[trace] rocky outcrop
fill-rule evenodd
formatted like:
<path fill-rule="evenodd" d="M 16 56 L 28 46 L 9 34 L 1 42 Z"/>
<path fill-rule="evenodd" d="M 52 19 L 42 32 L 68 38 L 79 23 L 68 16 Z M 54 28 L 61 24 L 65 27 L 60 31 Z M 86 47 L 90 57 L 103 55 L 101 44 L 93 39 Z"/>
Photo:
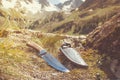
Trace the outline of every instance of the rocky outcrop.
<path fill-rule="evenodd" d="M 46 0 L 39 0 L 39 2 L 43 8 L 45 6 L 50 6 L 49 2 Z"/>
<path fill-rule="evenodd" d="M 60 3 L 56 5 L 57 7 L 64 11 L 70 11 L 79 7 L 83 2 L 82 0 L 67 0 L 63 3 Z"/>
<path fill-rule="evenodd" d="M 120 40 L 120 35 L 119 37 L 120 31 L 120 13 L 119 13 L 113 17 L 102 26 L 97 27 L 95 30 L 90 33 L 87 39 L 87 46 L 97 49 L 98 49 L 103 52 L 110 53 L 112 53 L 119 54 L 120 56 L 119 52 L 120 46 L 120 42 L 119 44 Z"/>
<path fill-rule="evenodd" d="M 97 28 L 88 35 L 86 42 L 87 42 L 86 45 L 88 47 L 96 49 L 101 53 L 103 53 L 108 56 L 110 57 L 109 64 L 111 66 L 107 66 L 110 67 L 112 73 L 118 78 L 120 78 L 119 76 L 120 74 L 120 64 L 119 66 L 120 62 L 120 51 L 119 53 L 120 47 L 120 34 L 119 36 L 120 32 L 120 13 L 118 13 L 118 14 L 114 16 L 102 26 L 97 27 Z M 105 61 L 102 62 L 104 63 L 107 61 L 103 62 Z"/>

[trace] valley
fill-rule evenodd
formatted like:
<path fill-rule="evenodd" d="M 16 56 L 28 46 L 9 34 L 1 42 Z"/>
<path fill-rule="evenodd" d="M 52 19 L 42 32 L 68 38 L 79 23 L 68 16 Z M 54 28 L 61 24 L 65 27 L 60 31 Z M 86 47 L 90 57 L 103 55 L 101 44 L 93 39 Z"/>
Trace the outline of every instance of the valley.
<path fill-rule="evenodd" d="M 1 0 L 0 3 L 0 60 L 0 80 L 57 80 L 113 80 L 120 80 L 120 52 L 119 54 L 120 46 L 120 35 L 119 37 L 120 31 L 120 0 L 84 0 L 86 1 L 80 0 L 66 0 L 58 4 L 54 4 L 48 0 Z M 62 63 L 66 67 L 71 71 L 68 73 L 64 73 L 56 70 L 48 65 L 41 57 L 37 55 L 37 51 L 27 45 L 27 41 L 31 41 L 35 42 L 46 50 Z M 83 67 L 76 64 L 67 59 L 60 51 L 60 46 L 65 42 L 63 41 L 70 43 L 73 48 L 80 53 L 82 57 L 88 65 L 88 67 Z"/>

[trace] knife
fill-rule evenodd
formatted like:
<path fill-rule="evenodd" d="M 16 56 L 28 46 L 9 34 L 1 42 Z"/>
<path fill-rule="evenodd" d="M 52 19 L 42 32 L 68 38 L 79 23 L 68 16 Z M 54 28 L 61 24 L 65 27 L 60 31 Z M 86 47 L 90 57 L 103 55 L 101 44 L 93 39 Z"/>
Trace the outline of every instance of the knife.
<path fill-rule="evenodd" d="M 54 57 L 44 49 L 36 43 L 34 42 L 27 42 L 27 45 L 35 49 L 39 52 L 38 55 L 45 60 L 48 64 L 49 65 L 55 69 L 60 71 L 63 72 L 70 72 L 69 69 L 68 69 L 63 65 Z"/>

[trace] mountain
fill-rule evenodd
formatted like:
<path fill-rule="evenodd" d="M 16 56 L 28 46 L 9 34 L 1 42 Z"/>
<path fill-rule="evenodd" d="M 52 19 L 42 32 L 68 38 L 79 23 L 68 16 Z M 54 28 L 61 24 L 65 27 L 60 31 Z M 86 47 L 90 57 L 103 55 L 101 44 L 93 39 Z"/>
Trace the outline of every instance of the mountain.
<path fill-rule="evenodd" d="M 64 14 L 59 13 L 60 9 L 58 8 L 47 0 L 0 0 L 1 10 L 1 15 L 8 17 L 6 16 L 9 15 L 11 21 L 17 20 L 21 19 L 19 20 L 23 21 L 21 26 L 21 22 L 20 21 L 19 25 L 21 28 L 24 27 L 29 27 L 29 25 L 33 26 L 30 24 L 39 19 L 41 21 L 39 21 L 41 24 L 43 19 L 51 17 L 52 22 L 53 21 L 55 21 L 55 18 L 61 18 L 56 20 L 56 21 L 59 20 L 57 21 L 61 20 L 59 21 L 63 20 L 63 19 L 62 15 Z M 1 22 L 3 22 L 3 19 L 1 19 Z M 72 3 L 75 3 L 73 0 Z M 51 15 L 52 16 L 54 17 L 52 19 Z M 57 13 L 58 12 L 58 15 Z"/>
<path fill-rule="evenodd" d="M 7 9 L 12 8 L 18 10 L 24 10 L 25 13 L 30 13 L 31 12 L 33 14 L 38 13 L 36 12 L 49 11 L 58 11 L 58 8 L 52 4 L 50 3 L 46 0 L 1 0 L 1 5 L 5 8 Z"/>
<path fill-rule="evenodd" d="M 56 6 L 62 10 L 63 11 L 70 11 L 74 9 L 79 7 L 83 2 L 82 0 L 67 0 L 63 3 L 60 3 L 56 5 Z"/>
<path fill-rule="evenodd" d="M 24 10 L 24 12 L 29 14 L 30 13 L 34 14 L 40 12 L 40 13 L 46 11 L 62 11 L 60 10 L 65 11 L 70 11 L 74 9 L 79 7 L 83 2 L 82 0 L 66 0 L 63 4 L 62 2 L 58 4 L 56 4 L 56 5 L 52 3 L 48 0 L 1 0 L 0 2 L 3 7 L 7 9 L 12 8 L 13 8 L 17 10 Z"/>
<path fill-rule="evenodd" d="M 98 0 L 87 0 L 78 8 L 80 9 L 71 12 L 71 14 L 58 13 L 58 14 L 56 13 L 53 15 L 46 18 L 41 22 L 40 22 L 41 20 L 36 21 L 38 24 L 36 26 L 32 26 L 32 29 L 36 29 L 37 30 L 41 29 L 46 32 L 53 32 L 51 33 L 55 32 L 55 33 L 57 32 L 71 34 L 87 34 L 89 33 L 97 27 L 101 25 L 106 21 L 109 20 L 109 19 L 120 11 L 120 5 L 119 7 L 120 3 L 119 0 L 111 0 L 113 1 L 105 0 L 101 0 L 105 2 L 103 3 L 102 3 Z M 61 18 L 57 16 L 62 16 L 62 18 L 60 21 L 59 18 Z M 32 23 L 35 24 L 37 23 Z M 53 19 L 54 17 L 54 21 Z"/>
<path fill-rule="evenodd" d="M 85 0 L 85 1 L 80 7 L 80 9 L 91 9 L 100 8 L 104 8 L 109 6 L 118 5 L 119 7 L 120 1 L 120 0 L 110 0 L 112 1 L 106 0 Z"/>
<path fill-rule="evenodd" d="M 46 0 L 38 0 L 39 4 L 41 4 L 42 8 L 46 6 L 50 6 L 49 2 Z"/>
<path fill-rule="evenodd" d="M 0 80 L 120 80 L 120 35 L 119 37 L 120 31 L 120 0 L 86 0 L 86 2 L 81 5 L 79 9 L 73 10 L 72 9 L 71 14 L 66 14 L 62 11 L 58 12 L 54 12 L 53 9 L 56 8 L 55 6 L 48 2 L 48 0 L 0 0 L 0 56 Z M 60 61 L 64 65 L 71 70 L 69 73 L 64 73 L 57 71 L 48 65 L 38 54 L 39 53 L 26 44 L 32 41 L 36 42 L 39 46 L 44 48 L 48 52 Z M 68 60 L 59 50 L 64 41 L 71 43 L 71 47 L 78 51 L 89 66 L 90 67 L 85 67 L 79 66 Z M 34 14 L 33 19 L 27 19 L 31 17 L 30 14 Z M 49 7 L 53 12 L 49 11 L 48 10 Z M 98 2 L 100 1 L 104 1 L 104 3 Z M 46 10 L 47 7 L 47 11 Z"/>

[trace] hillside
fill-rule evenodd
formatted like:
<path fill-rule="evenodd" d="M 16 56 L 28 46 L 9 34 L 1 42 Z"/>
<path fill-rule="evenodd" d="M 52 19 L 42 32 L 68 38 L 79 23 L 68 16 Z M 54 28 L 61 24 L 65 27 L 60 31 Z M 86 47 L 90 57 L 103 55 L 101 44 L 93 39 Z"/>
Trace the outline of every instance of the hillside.
<path fill-rule="evenodd" d="M 119 0 L 86 0 L 79 8 L 74 10 L 70 13 L 60 12 L 46 12 L 41 14 L 37 13 L 38 14 L 33 16 L 29 15 L 25 15 L 24 10 L 20 9 L 21 10 L 17 10 L 14 8 L 5 9 L 1 4 L 0 9 L 0 64 L 0 80 L 119 80 L 120 78 L 120 58 L 119 60 L 120 54 L 119 52 L 120 48 L 120 35 L 119 37 L 120 31 L 120 8 L 119 4 L 120 4 Z M 26 44 L 30 41 L 36 42 L 39 45 L 45 49 L 52 55 L 56 58 L 66 67 L 71 71 L 69 73 L 65 73 L 58 71 L 51 67 L 39 56 L 37 51 Z M 80 53 L 82 57 L 88 65 L 88 67 L 86 67 L 80 66 L 74 63 L 69 60 L 61 53 L 59 49 L 62 44 L 65 41 L 71 43 L 71 45 L 74 49 Z M 48 2 L 45 2 L 48 0 L 39 0 L 44 4 L 43 7 L 48 6 Z M 29 1 L 31 5 L 33 0 L 22 0 L 27 2 Z M 101 1 L 105 2 L 103 3 L 99 2 Z M 3 0 L 6 1 L 8 0 Z"/>
<path fill-rule="evenodd" d="M 89 10 L 90 9 L 103 8 L 110 6 L 117 5 L 119 6 L 120 2 L 119 0 L 110 0 L 112 1 L 106 0 L 86 0 L 85 3 L 82 4 L 79 9 L 81 10 L 88 9 Z"/>
<path fill-rule="evenodd" d="M 86 41 L 86 46 L 92 48 L 97 49 L 101 54 L 105 54 L 106 56 L 107 57 L 103 58 L 103 62 L 104 60 L 103 64 L 107 66 L 105 67 L 108 67 L 108 69 L 112 69 L 111 70 L 116 77 L 120 78 L 120 51 L 119 53 L 120 45 L 120 35 L 119 37 L 120 31 L 120 13 L 119 13 L 113 17 L 103 25 L 98 27 L 89 34 Z M 109 57 L 109 59 L 106 58 Z"/>
<path fill-rule="evenodd" d="M 84 2 L 81 0 L 67 0 L 63 3 L 56 4 L 57 7 L 63 11 L 68 11 L 68 12 L 79 7 L 80 7 L 80 5 Z"/>
<path fill-rule="evenodd" d="M 61 44 L 61 40 L 66 39 L 66 38 L 66 36 L 54 35 L 53 37 L 52 34 L 42 33 L 37 31 L 27 30 L 16 30 L 18 31 L 13 30 L 11 31 L 2 31 L 0 34 L 2 34 L 2 36 L 0 38 L 0 57 L 1 55 L 0 64 L 0 79 L 2 80 L 6 80 L 10 79 L 15 80 L 41 80 L 45 79 L 50 80 L 57 80 L 55 79 L 62 80 L 60 79 L 64 80 L 83 79 L 88 79 L 92 80 L 97 79 L 97 74 L 98 74 L 102 77 L 100 78 L 106 79 L 107 77 L 105 73 L 98 67 L 96 66 L 99 64 L 96 64 L 98 59 L 100 59 L 102 56 L 94 53 L 97 53 L 92 50 L 82 51 L 81 54 L 87 62 L 89 64 L 89 68 L 83 68 L 71 62 L 62 55 L 58 49 Z M 57 71 L 49 66 L 50 65 L 47 65 L 45 61 L 37 55 L 37 52 L 33 49 L 27 46 L 26 44 L 27 42 L 25 41 L 30 41 L 30 40 L 35 42 L 42 46 L 43 47 L 49 52 L 53 55 L 60 60 L 61 63 L 71 70 L 71 72 L 69 73 L 64 73 Z M 78 45 L 77 47 L 79 47 L 75 49 L 79 50 L 77 51 L 82 50 Z M 72 39 L 72 42 L 74 45 L 74 40 L 76 39 Z M 81 43 L 79 40 L 77 43 Z M 71 38 L 67 38 L 68 39 L 70 39 L 71 41 Z M 93 57 L 96 56 L 95 58 Z M 54 52 L 53 50 L 54 48 Z"/>
<path fill-rule="evenodd" d="M 63 56 L 59 51 L 59 47 L 60 47 L 62 43 L 61 40 L 66 39 L 71 40 L 72 38 L 72 44 L 76 44 L 76 40 L 77 42 L 77 44 L 82 42 L 80 38 L 80 42 L 78 38 L 76 39 L 69 37 L 69 38 L 64 35 L 65 36 L 60 36 L 60 34 L 55 35 L 38 31 L 34 31 L 26 29 L 25 25 L 29 25 L 24 22 L 25 21 L 27 20 L 25 16 L 20 12 L 16 11 L 11 9 L 7 10 L 1 8 L 1 14 L 0 18 L 1 22 L 0 31 L 0 79 L 3 80 L 10 80 L 8 79 L 17 80 L 41 80 L 45 79 L 50 80 L 57 80 L 55 79 L 62 80 L 60 79 L 65 80 L 82 79 L 86 78 L 87 79 L 92 79 L 97 78 L 96 74 L 99 73 L 101 76 L 101 78 L 107 78 L 103 71 L 100 70 L 97 66 L 97 65 L 93 67 L 93 65 L 95 65 L 98 58 L 100 59 L 100 55 L 96 54 L 96 58 L 93 58 L 94 52 L 93 50 L 87 50 L 87 52 L 81 52 L 83 56 L 87 62 L 90 66 L 88 69 L 81 68 L 81 67 L 76 65 L 72 63 Z M 70 73 L 64 73 L 57 71 L 46 64 L 46 63 L 43 59 L 38 56 L 36 51 L 26 45 L 27 42 L 25 41 L 33 41 L 37 43 L 43 47 L 49 52 L 53 55 L 60 60 L 60 62 L 68 67 L 71 71 Z M 77 45 L 74 46 L 76 46 L 78 51 L 83 49 Z M 68 60 L 65 63 L 64 59 Z M 86 73 L 89 71 L 89 73 L 87 74 Z M 93 55 L 89 55 L 89 53 L 91 54 Z M 10 15 L 9 13 L 10 11 Z"/>
<path fill-rule="evenodd" d="M 43 20 L 44 21 L 39 20 L 32 24 L 34 25 L 36 25 L 31 28 L 34 29 L 38 30 L 42 28 L 43 31 L 48 32 L 62 33 L 75 34 L 87 34 L 97 27 L 97 26 L 101 25 L 106 21 L 116 14 L 117 13 L 119 12 L 120 8 L 119 4 L 119 0 L 115 0 L 116 1 L 114 2 L 112 2 L 113 0 L 112 1 L 106 0 L 104 4 L 105 5 L 108 5 L 103 7 L 101 5 L 104 3 L 100 3 L 100 0 L 99 1 L 95 0 L 94 0 L 90 2 L 86 0 L 81 6 L 79 10 L 76 10 L 71 13 L 72 14 L 67 14 L 61 13 L 60 15 L 63 19 L 64 20 L 59 21 L 59 17 L 53 17 L 60 14 L 59 13 L 51 16 L 48 19 L 48 17 Z M 54 21 L 50 19 L 54 18 Z M 101 6 L 102 7 L 97 7 L 97 6 Z M 83 10 L 81 9 L 83 6 Z M 35 23 L 37 22 L 38 24 Z M 95 8 L 92 8 L 93 7 Z"/>
<path fill-rule="evenodd" d="M 27 23 L 27 19 L 25 15 L 24 17 L 24 13 L 23 15 L 22 11 L 17 11 L 14 9 L 6 9 L 2 7 L 0 7 L 0 24 L 1 22 L 0 30 L 5 29 L 15 29 L 16 30 L 21 28 L 25 28 L 26 26 L 25 25 L 29 24 Z"/>

